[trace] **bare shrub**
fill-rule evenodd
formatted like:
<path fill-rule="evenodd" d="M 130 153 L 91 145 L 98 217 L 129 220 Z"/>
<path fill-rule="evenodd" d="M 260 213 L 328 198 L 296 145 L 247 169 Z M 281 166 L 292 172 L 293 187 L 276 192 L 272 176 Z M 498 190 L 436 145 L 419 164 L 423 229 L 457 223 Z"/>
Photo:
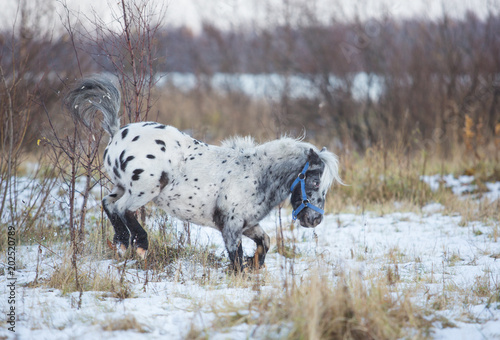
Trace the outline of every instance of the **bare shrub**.
<path fill-rule="evenodd" d="M 38 104 L 45 99 L 50 101 L 57 96 L 53 90 L 54 80 L 50 68 L 52 38 L 49 29 L 42 25 L 52 19 L 50 3 L 38 1 L 30 3 L 22 1 L 18 3 L 10 31 L 0 32 L 0 184 L 0 212 L 2 227 L 7 223 L 26 233 L 37 223 L 45 209 L 44 205 L 55 183 L 54 179 L 55 175 L 54 171 L 45 165 L 42 158 L 31 155 L 30 151 L 37 148 L 36 143 L 40 127 L 40 118 L 43 108 Z M 24 193 L 24 199 L 19 199 L 20 193 Z M 38 5 L 35 11 L 34 5 Z"/>

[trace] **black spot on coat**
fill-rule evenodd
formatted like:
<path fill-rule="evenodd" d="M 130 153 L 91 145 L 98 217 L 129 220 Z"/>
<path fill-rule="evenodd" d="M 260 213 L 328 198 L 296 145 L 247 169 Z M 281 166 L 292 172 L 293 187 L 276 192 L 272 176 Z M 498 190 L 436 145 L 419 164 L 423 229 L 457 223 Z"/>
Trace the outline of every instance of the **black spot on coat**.
<path fill-rule="evenodd" d="M 162 173 L 159 180 L 160 184 L 160 189 L 162 190 L 169 182 L 168 174 L 166 172 L 162 172 Z"/>
<path fill-rule="evenodd" d="M 217 206 L 214 210 L 212 217 L 213 220 L 215 225 L 221 230 L 223 229 L 225 222 L 225 217 L 222 212 Z"/>
<path fill-rule="evenodd" d="M 122 151 L 119 158 L 120 160 L 120 168 L 122 171 L 126 171 L 125 170 L 129 161 L 133 160 L 135 158 L 134 156 L 130 156 L 128 157 L 124 160 L 125 151 Z"/>
<path fill-rule="evenodd" d="M 123 130 L 121 134 L 122 139 L 124 139 L 127 135 L 129 130 L 127 128 Z"/>
<path fill-rule="evenodd" d="M 114 166 L 113 171 L 113 172 L 117 178 L 121 178 L 121 176 L 116 166 L 115 168 Z"/>
<path fill-rule="evenodd" d="M 140 176 L 139 175 L 143 172 L 145 171 L 142 169 L 135 169 L 133 172 L 132 180 L 135 181 L 139 180 Z"/>

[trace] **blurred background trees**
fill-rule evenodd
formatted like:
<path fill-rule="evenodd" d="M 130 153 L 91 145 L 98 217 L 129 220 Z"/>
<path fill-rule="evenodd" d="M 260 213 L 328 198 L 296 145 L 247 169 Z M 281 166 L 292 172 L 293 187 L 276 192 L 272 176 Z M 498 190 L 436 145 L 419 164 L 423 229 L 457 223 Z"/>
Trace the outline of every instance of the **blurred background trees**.
<path fill-rule="evenodd" d="M 100 72 L 108 72 L 117 75 L 125 95 L 123 122 L 147 119 L 175 125 L 208 142 L 215 142 L 233 134 L 251 134 L 263 139 L 273 138 L 285 133 L 298 137 L 305 132 L 308 137 L 335 149 L 362 151 L 374 145 L 397 146 L 409 150 L 431 149 L 445 157 L 458 146 L 465 145 L 465 121 L 470 118 L 475 144 L 495 146 L 500 120 L 500 12 L 491 9 L 489 15 L 481 18 L 470 12 L 460 19 L 444 15 L 436 19 L 404 19 L 387 16 L 379 19 L 321 20 L 303 3 L 296 1 L 278 15 L 270 15 L 268 25 L 233 24 L 230 29 L 218 27 L 214 22 L 205 21 L 197 32 L 187 27 L 167 26 L 160 14 L 165 8 L 154 12 L 150 1 L 123 1 L 127 8 L 124 13 L 119 7 L 114 18 L 120 29 L 110 28 L 97 15 L 82 18 L 68 9 L 59 11 L 62 15 L 56 16 L 50 2 L 39 2 L 35 8 L 20 0 L 15 26 L 0 33 L 0 65 L 3 71 L 0 89 L 2 145 L 32 149 L 46 123 L 46 109 L 53 115 L 62 114 L 60 99 L 67 85 L 82 75 Z M 66 30 L 53 32 L 42 24 L 53 20 L 63 21 Z M 9 143 L 9 128 L 15 130 L 14 139 Z"/>

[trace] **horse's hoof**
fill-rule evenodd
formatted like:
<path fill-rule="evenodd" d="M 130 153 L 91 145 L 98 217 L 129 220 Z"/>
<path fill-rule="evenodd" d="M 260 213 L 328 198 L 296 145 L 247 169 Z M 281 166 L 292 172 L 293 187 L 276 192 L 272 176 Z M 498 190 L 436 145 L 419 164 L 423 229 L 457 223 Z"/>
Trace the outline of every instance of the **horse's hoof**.
<path fill-rule="evenodd" d="M 107 240 L 107 245 L 110 250 L 116 251 L 116 245 L 113 243 L 108 239 Z"/>
<path fill-rule="evenodd" d="M 127 250 L 127 247 L 123 244 L 118 244 L 116 248 L 117 250 L 118 255 L 121 257 L 123 257 L 125 254 Z"/>
<path fill-rule="evenodd" d="M 136 253 L 143 261 L 146 258 L 147 254 L 147 250 L 141 247 L 139 247 L 136 249 Z"/>
<path fill-rule="evenodd" d="M 256 270 L 265 268 L 265 264 L 260 265 L 257 258 L 254 256 L 250 257 L 247 257 L 245 263 L 246 261 L 246 267 L 250 270 Z"/>
<path fill-rule="evenodd" d="M 127 250 L 127 247 L 123 244 L 119 243 L 115 243 L 111 242 L 108 238 L 107 243 L 108 248 L 117 253 L 121 257 L 123 257 Z"/>
<path fill-rule="evenodd" d="M 245 274 L 252 270 L 249 266 L 244 263 L 243 265 L 233 265 L 231 264 L 227 266 L 225 270 L 224 269 L 225 274 L 232 275 Z"/>
<path fill-rule="evenodd" d="M 255 264 L 255 259 L 252 255 L 252 257 L 247 257 L 245 258 L 245 262 L 246 266 L 250 268 L 254 268 Z"/>

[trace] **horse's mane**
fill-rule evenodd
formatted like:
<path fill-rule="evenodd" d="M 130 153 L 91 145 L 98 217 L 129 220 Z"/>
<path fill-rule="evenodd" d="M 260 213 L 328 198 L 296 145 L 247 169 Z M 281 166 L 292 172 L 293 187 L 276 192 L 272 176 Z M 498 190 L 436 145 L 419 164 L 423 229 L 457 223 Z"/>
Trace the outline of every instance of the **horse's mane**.
<path fill-rule="evenodd" d="M 242 150 L 255 147 L 256 143 L 253 137 L 249 136 L 242 137 L 240 136 L 236 136 L 225 139 L 221 142 L 221 146 L 230 148 L 242 151 Z"/>
<path fill-rule="evenodd" d="M 337 156 L 325 148 L 321 151 L 315 146 L 306 142 L 302 142 L 303 138 L 296 139 L 284 136 L 283 138 L 266 143 L 260 145 L 271 143 L 278 143 L 282 146 L 286 146 L 304 151 L 300 151 L 306 153 L 312 148 L 318 155 L 323 162 L 325 166 L 321 179 L 320 190 L 326 192 L 333 183 L 334 180 L 341 184 L 343 183 L 339 175 L 338 168 L 339 164 Z M 249 136 L 242 137 L 240 136 L 234 136 L 222 141 L 221 146 L 230 148 L 244 152 L 249 149 L 252 149 L 258 146 L 253 137 Z"/>
<path fill-rule="evenodd" d="M 313 149 L 318 155 L 320 159 L 321 159 L 325 166 L 324 170 L 322 174 L 319 188 L 321 192 L 327 192 L 335 180 L 336 181 L 341 184 L 344 184 L 341 179 L 338 170 L 339 164 L 337 156 L 333 153 L 324 148 L 320 150 L 315 146 L 309 143 L 304 142 L 300 139 L 295 141 L 299 147 L 303 149 L 307 152 L 309 149 Z"/>
<path fill-rule="evenodd" d="M 339 173 L 338 168 L 339 164 L 337 156 L 331 152 L 326 150 L 319 151 L 318 155 L 325 165 L 325 168 L 321 179 L 320 190 L 326 192 L 330 187 L 335 179 L 339 184 L 344 184 L 341 179 Z"/>

